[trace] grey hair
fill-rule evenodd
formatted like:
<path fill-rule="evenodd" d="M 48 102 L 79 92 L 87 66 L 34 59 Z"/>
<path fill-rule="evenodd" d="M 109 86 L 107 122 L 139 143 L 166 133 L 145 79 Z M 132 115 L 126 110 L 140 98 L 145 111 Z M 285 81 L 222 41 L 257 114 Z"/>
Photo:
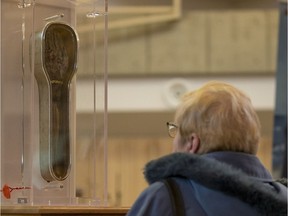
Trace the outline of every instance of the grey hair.
<path fill-rule="evenodd" d="M 260 140 L 260 125 L 258 117 L 252 105 L 250 98 L 240 90 L 229 84 L 221 82 L 212 81 L 208 83 L 196 90 L 188 93 L 183 96 L 182 101 L 175 114 L 175 121 L 179 126 L 179 132 L 181 136 L 181 142 L 184 143 L 189 137 L 190 133 L 196 133 L 199 137 L 201 144 L 198 153 L 200 154 L 220 150 L 244 152 L 253 154 L 257 153 L 259 138 Z"/>

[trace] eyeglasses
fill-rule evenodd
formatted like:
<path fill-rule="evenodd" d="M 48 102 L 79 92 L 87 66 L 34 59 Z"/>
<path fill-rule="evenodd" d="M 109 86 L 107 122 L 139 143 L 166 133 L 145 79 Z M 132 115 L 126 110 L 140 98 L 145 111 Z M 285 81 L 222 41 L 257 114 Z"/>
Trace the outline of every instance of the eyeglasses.
<path fill-rule="evenodd" d="M 178 130 L 178 126 L 175 124 L 171 122 L 167 122 L 166 125 L 167 125 L 168 133 L 171 138 L 174 138 L 176 135 Z"/>

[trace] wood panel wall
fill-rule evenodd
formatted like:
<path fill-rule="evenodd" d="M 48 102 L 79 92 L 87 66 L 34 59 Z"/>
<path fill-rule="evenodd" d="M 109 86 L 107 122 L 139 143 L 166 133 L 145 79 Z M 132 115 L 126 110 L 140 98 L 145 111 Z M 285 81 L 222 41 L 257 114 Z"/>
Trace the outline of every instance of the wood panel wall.
<path fill-rule="evenodd" d="M 108 164 L 108 182 L 109 206 L 116 207 L 127 207 L 131 206 L 140 193 L 148 186 L 143 175 L 143 169 L 146 163 L 151 160 L 162 156 L 171 153 L 172 147 L 172 139 L 168 138 L 155 138 L 139 137 L 137 138 L 115 138 L 109 139 L 108 156 L 109 159 Z M 264 138 L 261 139 L 258 155 L 260 159 L 264 164 L 268 170 L 271 170 L 271 162 L 272 156 L 271 152 L 272 148 L 271 142 L 271 138 Z M 83 161 L 81 165 L 80 173 L 77 174 L 78 184 L 77 182 L 77 187 L 82 189 L 82 195 L 90 194 L 88 189 L 92 187 L 91 182 L 87 182 L 87 177 L 85 181 L 85 172 L 87 169 L 87 164 Z"/>
<path fill-rule="evenodd" d="M 274 9 L 257 9 L 229 9 L 221 10 L 217 9 L 203 10 L 189 10 L 184 11 L 180 19 L 176 21 L 157 24 L 144 25 L 127 28 L 125 27 L 118 29 L 109 31 L 109 44 L 108 51 L 109 75 L 125 76 L 154 75 L 189 75 L 230 74 L 273 74 L 275 71 L 276 61 L 278 26 L 278 10 Z M 78 75 L 83 76 L 91 76 L 92 64 L 87 64 L 87 59 L 91 58 L 92 46 L 86 43 L 89 40 L 82 40 L 80 50 Z M 96 53 L 97 64 L 101 64 L 103 53 L 98 49 Z M 101 47 L 101 40 L 98 45 Z"/>
<path fill-rule="evenodd" d="M 167 138 L 150 139 L 146 138 L 139 138 L 137 139 L 116 139 L 110 140 L 109 147 L 109 170 L 108 168 L 109 182 L 108 187 L 111 206 L 131 206 L 142 190 L 148 186 L 144 179 L 142 171 L 145 164 L 149 161 L 171 152 L 171 139 L 167 140 Z M 271 140 L 268 138 L 263 138 L 261 141 L 258 153 L 259 158 L 265 165 L 267 169 L 271 169 Z"/>
<path fill-rule="evenodd" d="M 108 192 L 109 206 L 116 207 L 130 207 L 138 196 L 147 186 L 146 182 L 143 175 L 143 168 L 147 162 L 172 152 L 172 139 L 168 137 L 164 121 L 171 120 L 172 112 L 162 113 L 129 113 L 109 114 L 109 121 L 108 156 Z M 262 136 L 259 147 L 258 156 L 268 170 L 271 170 L 272 150 L 272 135 L 273 115 L 273 111 L 257 111 L 262 125 Z M 92 183 L 88 181 L 87 174 L 87 170 L 91 166 L 90 161 L 87 160 L 85 155 L 89 153 L 89 139 L 83 139 L 77 145 L 77 154 L 80 154 L 82 159 L 77 158 L 77 164 L 79 172 L 77 172 L 77 188 L 82 190 L 82 196 L 88 196 L 93 187 Z M 88 123 L 92 115 L 82 115 L 77 118 L 79 132 L 83 135 L 93 128 Z M 87 152 L 82 152 L 85 148 Z"/>

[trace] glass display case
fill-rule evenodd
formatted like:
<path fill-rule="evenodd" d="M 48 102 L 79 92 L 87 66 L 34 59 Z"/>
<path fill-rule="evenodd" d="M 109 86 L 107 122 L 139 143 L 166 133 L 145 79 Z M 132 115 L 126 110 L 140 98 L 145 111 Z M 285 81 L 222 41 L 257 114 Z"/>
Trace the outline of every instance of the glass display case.
<path fill-rule="evenodd" d="M 2 0 L 0 4 L 1 8 L 1 150 L 1 205 L 78 205 L 107 206 L 107 56 L 107 26 L 108 4 L 107 0 Z M 94 76 L 89 77 L 94 84 L 90 94 L 84 99 L 93 111 L 93 118 L 86 121 L 92 128 L 91 132 L 85 134 L 77 125 L 76 119 L 77 113 L 77 77 L 80 72 L 87 71 Z M 79 177 L 83 177 L 80 182 Z"/>

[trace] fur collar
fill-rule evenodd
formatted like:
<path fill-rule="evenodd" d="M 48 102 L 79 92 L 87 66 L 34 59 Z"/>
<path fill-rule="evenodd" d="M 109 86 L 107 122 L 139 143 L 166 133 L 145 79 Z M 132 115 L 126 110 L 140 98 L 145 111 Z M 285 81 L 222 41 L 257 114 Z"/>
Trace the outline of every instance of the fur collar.
<path fill-rule="evenodd" d="M 287 215 L 287 196 L 284 198 L 280 198 L 271 188 L 259 183 L 259 180 L 248 176 L 240 170 L 238 170 L 227 164 L 218 161 L 214 159 L 187 153 L 174 153 L 149 162 L 144 169 L 144 174 L 146 179 L 149 184 L 156 182 L 169 177 L 181 177 L 190 179 L 206 187 L 216 190 L 223 191 L 223 193 L 237 197 L 258 210 L 262 215 L 275 215 L 276 211 L 278 215 Z"/>

